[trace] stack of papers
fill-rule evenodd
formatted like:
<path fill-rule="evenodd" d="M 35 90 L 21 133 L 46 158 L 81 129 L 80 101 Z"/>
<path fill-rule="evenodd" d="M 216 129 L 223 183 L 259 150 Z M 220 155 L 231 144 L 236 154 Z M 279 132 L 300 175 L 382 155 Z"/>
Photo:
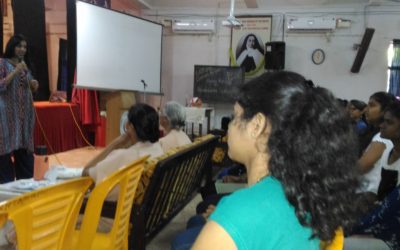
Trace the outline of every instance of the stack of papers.
<path fill-rule="evenodd" d="M 50 168 L 46 173 L 44 177 L 47 180 L 54 181 L 57 179 L 69 179 L 81 177 L 82 175 L 83 168 L 71 168 L 61 165 L 53 165 L 55 166 L 51 166 Z"/>
<path fill-rule="evenodd" d="M 47 180 L 36 181 L 32 179 L 23 179 L 13 182 L 11 186 L 12 188 L 13 189 L 23 191 L 30 191 L 34 190 L 51 185 L 52 183 L 51 181 Z"/>

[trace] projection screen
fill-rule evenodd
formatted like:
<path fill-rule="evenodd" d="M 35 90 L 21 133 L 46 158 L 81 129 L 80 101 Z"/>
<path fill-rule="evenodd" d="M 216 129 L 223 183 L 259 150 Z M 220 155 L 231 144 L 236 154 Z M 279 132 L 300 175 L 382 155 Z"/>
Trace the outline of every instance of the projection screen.
<path fill-rule="evenodd" d="M 143 80 L 147 85 L 145 92 L 152 93 L 160 93 L 161 73 L 162 25 L 122 13 L 107 9 L 83 2 L 76 1 L 77 35 L 77 87 L 105 90 L 123 90 L 144 91 L 144 87 Z"/>

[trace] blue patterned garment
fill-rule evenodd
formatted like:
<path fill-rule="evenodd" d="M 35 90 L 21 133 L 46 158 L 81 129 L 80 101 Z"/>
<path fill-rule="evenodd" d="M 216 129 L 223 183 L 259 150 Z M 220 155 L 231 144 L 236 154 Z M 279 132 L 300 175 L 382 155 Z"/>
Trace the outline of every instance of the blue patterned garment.
<path fill-rule="evenodd" d="M 383 240 L 391 249 L 396 250 L 400 249 L 400 186 L 398 186 L 383 200 L 382 204 L 377 207 L 370 213 L 362 219 L 361 223 L 354 228 L 352 234 L 365 234 L 372 235 L 376 238 Z"/>
<path fill-rule="evenodd" d="M 14 70 L 14 66 L 5 59 L 0 58 L 0 155 L 6 154 L 18 149 L 26 149 L 31 152 L 33 152 L 33 133 L 35 117 L 32 95 L 29 82 L 33 79 L 31 73 L 28 71 L 23 71 L 11 81 L 10 85 L 6 85 L 4 80 L 9 73 Z"/>

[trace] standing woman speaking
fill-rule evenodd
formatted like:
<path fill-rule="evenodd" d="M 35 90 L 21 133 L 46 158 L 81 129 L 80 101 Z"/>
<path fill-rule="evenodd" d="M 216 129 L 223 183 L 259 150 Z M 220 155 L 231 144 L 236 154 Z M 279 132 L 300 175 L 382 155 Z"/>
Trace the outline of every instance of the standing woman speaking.
<path fill-rule="evenodd" d="M 15 35 L 10 38 L 5 48 L 4 58 L 0 58 L 0 183 L 4 183 L 12 181 L 16 179 L 31 178 L 33 175 L 33 133 L 35 117 L 32 94 L 31 91 L 36 91 L 39 85 L 37 80 L 34 80 L 28 66 L 29 66 L 27 44 L 25 37 L 21 35 Z M 14 160 L 12 162 L 12 155 Z"/>

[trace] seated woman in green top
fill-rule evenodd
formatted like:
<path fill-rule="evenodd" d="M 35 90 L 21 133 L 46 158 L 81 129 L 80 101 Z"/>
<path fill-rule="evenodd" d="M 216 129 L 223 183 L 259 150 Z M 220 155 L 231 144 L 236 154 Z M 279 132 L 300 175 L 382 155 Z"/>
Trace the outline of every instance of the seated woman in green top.
<path fill-rule="evenodd" d="M 334 237 L 336 228 L 348 226 L 353 216 L 353 201 L 358 184 L 355 166 L 357 159 L 355 148 L 356 138 L 349 120 L 330 92 L 324 88 L 314 87 L 311 81 L 306 81 L 301 75 L 290 72 L 265 73 L 240 87 L 238 99 L 234 107 L 234 118 L 229 126 L 228 135 L 229 155 L 232 159 L 245 165 L 248 173 L 248 188 L 236 192 L 222 199 L 193 245 L 193 249 L 297 249 L 319 249 L 320 240 L 331 241 Z"/>

